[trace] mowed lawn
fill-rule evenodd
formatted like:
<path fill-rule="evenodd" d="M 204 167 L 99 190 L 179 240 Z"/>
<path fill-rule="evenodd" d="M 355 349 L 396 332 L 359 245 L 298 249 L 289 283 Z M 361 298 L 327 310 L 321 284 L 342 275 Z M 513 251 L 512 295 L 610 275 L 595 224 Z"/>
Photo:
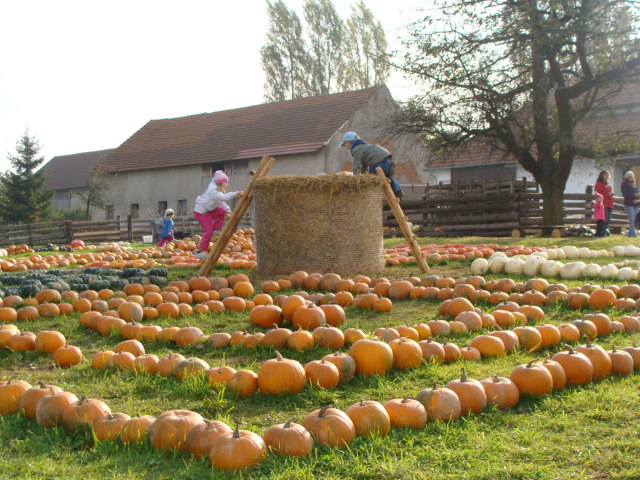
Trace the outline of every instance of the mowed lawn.
<path fill-rule="evenodd" d="M 541 398 L 524 398 L 515 409 L 499 411 L 492 408 L 456 421 L 428 423 L 423 429 L 392 429 L 386 437 L 360 437 L 343 449 L 319 447 L 307 458 L 291 459 L 271 454 L 257 469 L 229 474 L 212 469 L 207 460 L 196 461 L 189 454 L 156 452 L 148 443 L 126 446 L 117 441 L 96 443 L 90 431 L 71 434 L 59 428 L 45 429 L 20 415 L 0 416 L 0 478 L 139 479 L 209 478 L 324 479 L 411 479 L 415 478 L 496 479 L 640 478 L 640 374 L 626 377 L 613 377 L 582 387 L 572 387 Z M 299 395 L 267 396 L 257 393 L 245 399 L 210 387 L 204 379 L 189 379 L 182 382 L 170 377 L 91 369 L 90 359 L 98 350 L 111 349 L 123 339 L 114 335 L 104 337 L 81 326 L 76 315 L 16 323 L 20 329 L 35 332 L 53 329 L 63 333 L 69 344 L 81 347 L 86 360 L 70 369 L 54 368 L 51 355 L 33 352 L 19 353 L 0 351 L 1 380 L 17 377 L 34 385 L 39 381 L 54 384 L 77 395 L 101 399 L 115 412 L 154 416 L 171 409 L 192 409 L 208 419 L 220 420 L 260 434 L 272 425 L 292 420 L 299 423 L 308 413 L 329 402 L 343 410 L 363 399 L 384 402 L 393 398 L 412 397 L 435 382 L 442 385 L 459 376 L 461 367 L 465 367 L 469 377 L 480 380 L 495 375 L 508 376 L 513 367 L 558 351 L 523 352 L 478 362 L 460 361 L 449 364 L 425 364 L 413 370 L 394 370 L 383 376 L 357 377 L 332 391 L 306 387 Z M 438 318 L 439 300 L 395 300 L 392 312 L 383 314 L 347 306 L 345 324 L 340 328 L 359 327 L 371 336 L 376 328 L 415 324 Z M 162 342 L 145 343 L 146 352 L 162 356 L 169 350 L 207 361 L 211 366 L 226 365 L 258 371 L 261 363 L 275 355 L 271 347 L 214 349 L 209 346 L 182 348 Z M 516 240 L 483 238 L 421 239 L 421 243 L 512 243 L 528 245 L 577 245 L 599 249 L 628 243 L 626 237 L 616 236 L 600 240 L 577 238 L 552 239 L 530 238 Z M 247 314 L 225 313 L 174 320 L 158 319 L 157 325 L 198 326 L 206 335 L 219 331 L 251 330 Z M 576 319 L 592 310 L 575 311 L 563 306 L 544 306 L 546 323 L 560 324 Z M 606 349 L 640 344 L 640 333 L 618 333 L 593 341 Z M 457 278 L 470 275 L 470 261 L 452 261 L 432 266 L 435 274 Z M 318 359 L 332 351 L 318 348 L 303 352 L 281 351 L 284 356 L 304 363 Z M 393 279 L 420 274 L 415 263 L 386 269 L 378 275 Z M 435 338 L 441 342 L 453 342 L 463 348 L 477 333 Z M 183 269 L 171 272 L 171 278 L 190 278 L 196 271 Z M 597 282 L 585 279 L 566 283 L 570 287 Z M 257 293 L 264 278 L 251 275 Z M 607 312 L 614 320 L 624 313 L 613 310 Z M 484 313 L 492 311 L 493 305 L 479 304 Z M 229 275 L 231 271 L 218 269 L 211 275 Z M 387 246 L 402 242 L 397 239 L 385 241 Z M 501 275 L 488 275 L 486 279 L 497 279 Z"/>

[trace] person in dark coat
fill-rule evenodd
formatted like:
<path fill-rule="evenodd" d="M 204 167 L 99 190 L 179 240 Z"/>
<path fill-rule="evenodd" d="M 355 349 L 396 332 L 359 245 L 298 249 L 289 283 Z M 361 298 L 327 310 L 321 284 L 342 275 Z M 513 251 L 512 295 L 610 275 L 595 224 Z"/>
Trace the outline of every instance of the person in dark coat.
<path fill-rule="evenodd" d="M 380 167 L 383 171 L 386 177 L 390 179 L 392 191 L 397 198 L 401 198 L 403 194 L 402 189 L 394 176 L 395 168 L 395 163 L 392 159 L 392 154 L 387 150 L 381 146 L 376 144 L 369 144 L 364 141 L 354 132 L 346 132 L 343 136 L 340 146 L 349 150 L 353 158 L 353 174 L 368 173 L 376 174 L 376 168 Z"/>
<path fill-rule="evenodd" d="M 633 172 L 629 171 L 624 174 L 624 180 L 621 186 L 622 193 L 624 200 L 624 204 L 628 217 L 628 237 L 637 237 L 635 226 L 635 221 L 638 210 L 638 205 L 640 201 L 638 198 L 640 195 L 635 185 L 635 178 Z"/>

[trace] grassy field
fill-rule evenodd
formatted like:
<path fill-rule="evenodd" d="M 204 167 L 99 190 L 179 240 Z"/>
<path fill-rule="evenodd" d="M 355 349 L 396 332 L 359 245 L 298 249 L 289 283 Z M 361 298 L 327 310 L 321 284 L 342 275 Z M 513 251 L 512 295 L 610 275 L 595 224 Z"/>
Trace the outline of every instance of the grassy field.
<path fill-rule="evenodd" d="M 70 434 L 60 428 L 46 429 L 19 415 L 0 416 L 0 478 L 41 479 L 174 479 L 231 478 L 306 479 L 410 479 L 437 478 L 466 479 L 556 479 L 593 478 L 640 479 L 640 374 L 627 377 L 614 377 L 583 387 L 568 388 L 542 398 L 526 398 L 509 412 L 492 409 L 453 422 L 428 424 L 424 429 L 394 429 L 385 437 L 361 437 L 344 449 L 317 448 L 307 459 L 289 459 L 272 455 L 255 470 L 231 474 L 214 471 L 206 460 L 196 461 L 186 453 L 158 453 L 148 444 L 124 446 L 119 442 L 95 443 L 90 431 Z M 69 344 L 80 346 L 86 361 L 67 370 L 53 368 L 52 356 L 33 352 L 19 353 L 0 351 L 1 379 L 15 376 L 34 384 L 38 381 L 56 384 L 67 391 L 104 400 L 114 412 L 155 415 L 171 409 L 192 409 L 206 418 L 232 423 L 240 420 L 242 428 L 261 434 L 270 426 L 291 419 L 298 422 L 308 413 L 329 401 L 343 410 L 362 399 L 385 400 L 413 395 L 436 382 L 444 384 L 458 376 L 463 365 L 471 377 L 479 380 L 495 374 L 507 376 L 514 367 L 553 352 L 519 353 L 480 362 L 458 362 L 446 365 L 426 364 L 413 370 L 395 371 L 383 376 L 359 377 L 333 391 L 307 387 L 298 395 L 275 397 L 258 393 L 246 399 L 209 387 L 202 378 L 180 382 L 173 378 L 91 369 L 90 359 L 97 350 L 110 349 L 122 339 L 113 335 L 104 337 L 79 325 L 76 315 L 15 324 L 22 330 L 39 331 L 52 328 L 65 334 Z M 345 328 L 356 326 L 371 334 L 378 326 L 400 326 L 437 318 L 438 301 L 408 300 L 394 303 L 393 311 L 383 315 L 347 306 Z M 271 348 L 179 348 L 171 345 L 170 350 L 205 359 L 212 367 L 223 364 L 257 371 L 261 363 L 275 354 Z M 627 243 L 621 236 L 604 239 L 490 239 L 473 237 L 454 239 L 456 243 L 509 243 L 528 245 L 577 245 L 599 249 Z M 206 333 L 249 329 L 248 313 L 192 317 L 188 322 Z M 544 307 L 547 323 L 560 323 L 581 317 L 585 313 L 555 306 Z M 595 341 L 606 349 L 640 343 L 640 333 L 612 335 Z M 434 266 L 434 273 L 459 277 L 470 275 L 469 261 L 453 261 Z M 304 363 L 320 358 L 330 350 L 315 349 L 304 352 L 282 351 L 284 356 Z M 390 279 L 418 274 L 415 264 L 388 268 L 382 274 Z M 147 353 L 164 354 L 169 344 L 157 342 L 144 345 Z M 472 334 L 437 339 L 467 346 Z M 186 325 L 187 320 L 156 320 L 157 325 Z M 172 277 L 189 278 L 195 270 L 173 270 Z M 449 239 L 421 239 L 421 243 L 454 243 Z M 491 311 L 492 305 L 481 304 L 482 311 Z M 401 239 L 387 240 L 386 245 L 401 243 Z M 590 283 L 585 281 L 572 282 L 570 286 Z M 612 319 L 622 312 L 610 311 Z M 253 276 L 254 284 L 264 279 Z"/>

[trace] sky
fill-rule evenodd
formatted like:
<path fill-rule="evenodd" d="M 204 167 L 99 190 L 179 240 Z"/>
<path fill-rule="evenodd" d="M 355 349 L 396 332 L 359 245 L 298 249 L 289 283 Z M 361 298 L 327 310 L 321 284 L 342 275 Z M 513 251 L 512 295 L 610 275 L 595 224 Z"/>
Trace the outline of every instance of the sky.
<path fill-rule="evenodd" d="M 0 163 L 0 172 L 11 167 L 7 156 L 16 154 L 16 143 L 27 129 L 40 143 L 40 154 L 47 162 L 54 156 L 116 148 L 151 119 L 170 118 L 243 107 L 263 103 L 264 83 L 259 51 L 265 42 L 267 27 L 266 4 L 265 0 L 183 0 L 179 2 L 162 0 L 112 0 L 105 2 L 86 0 L 1 0 L 0 5 Z M 405 26 L 418 17 L 425 0 L 367 0 L 366 4 L 384 27 L 391 48 L 400 48 Z M 414 91 L 411 82 L 395 72 L 387 83 L 395 99 L 404 101 Z M 346 19 L 355 0 L 333 0 L 341 18 Z M 302 0 L 284 0 L 302 18 Z"/>

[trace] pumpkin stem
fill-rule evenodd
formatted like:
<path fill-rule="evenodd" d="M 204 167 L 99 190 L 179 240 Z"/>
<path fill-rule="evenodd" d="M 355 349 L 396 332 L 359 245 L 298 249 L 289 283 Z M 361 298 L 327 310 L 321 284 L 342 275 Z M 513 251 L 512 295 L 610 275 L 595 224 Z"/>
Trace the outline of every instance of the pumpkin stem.
<path fill-rule="evenodd" d="M 574 350 L 573 349 L 570 345 L 566 344 L 564 344 L 565 349 L 568 350 L 568 351 L 570 354 L 574 354 Z"/>
<path fill-rule="evenodd" d="M 236 422 L 235 430 L 234 430 L 233 434 L 233 438 L 240 438 L 239 426 L 239 422 Z"/>
<path fill-rule="evenodd" d="M 277 351 L 275 351 L 276 357 L 278 362 L 279 361 L 283 361 L 283 358 L 281 354 Z"/>
<path fill-rule="evenodd" d="M 615 345 L 612 345 L 612 353 L 615 353 L 616 352 L 616 348 Z"/>
<path fill-rule="evenodd" d="M 292 419 L 289 419 L 283 426 L 283 428 L 287 429 L 291 427 L 292 421 Z"/>
<path fill-rule="evenodd" d="M 274 323 L 271 325 L 275 328 L 273 329 L 277 329 L 280 327 L 275 323 Z"/>
<path fill-rule="evenodd" d="M 438 385 L 436 381 L 435 380 L 432 384 L 432 390 L 436 390 L 438 387 Z"/>
<path fill-rule="evenodd" d="M 494 374 L 493 376 L 492 374 L 492 379 L 494 383 L 499 383 L 500 381 L 499 377 L 498 376 Z"/>
<path fill-rule="evenodd" d="M 527 365 L 527 368 L 532 368 L 533 364 L 538 360 L 533 359 L 535 360 L 530 361 Z"/>
<path fill-rule="evenodd" d="M 109 420 L 113 420 L 115 417 L 111 414 L 113 413 L 109 413 L 107 416 L 108 421 Z"/>
<path fill-rule="evenodd" d="M 586 334 L 582 337 L 584 337 L 586 346 L 589 348 L 591 348 L 591 343 L 589 338 Z"/>
<path fill-rule="evenodd" d="M 321 407 L 321 408 L 319 412 L 318 417 L 322 418 L 323 417 L 325 416 L 326 412 L 326 410 L 331 406 L 327 404 L 327 405 Z"/>
<path fill-rule="evenodd" d="M 40 381 L 38 381 L 38 385 L 39 383 L 40 388 L 45 389 L 47 388 L 47 386 L 44 382 Z"/>
<path fill-rule="evenodd" d="M 408 403 L 410 399 L 411 398 L 405 397 L 404 397 L 401 402 L 402 403 Z"/>
<path fill-rule="evenodd" d="M 461 368 L 461 376 L 460 381 L 463 382 L 467 382 L 468 378 L 467 377 L 466 370 L 463 366 L 463 368 Z"/>

